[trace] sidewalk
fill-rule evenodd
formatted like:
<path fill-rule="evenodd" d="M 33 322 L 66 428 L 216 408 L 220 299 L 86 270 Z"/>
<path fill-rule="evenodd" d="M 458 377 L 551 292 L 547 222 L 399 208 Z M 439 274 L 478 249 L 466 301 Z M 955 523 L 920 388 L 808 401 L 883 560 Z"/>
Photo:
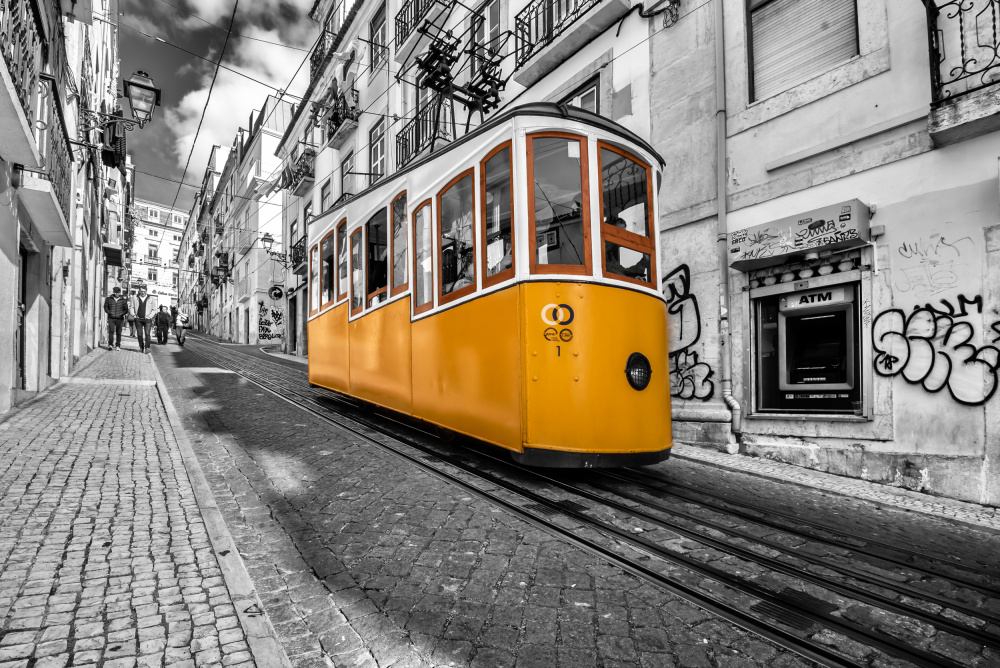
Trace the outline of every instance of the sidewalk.
<path fill-rule="evenodd" d="M 135 339 L 126 339 L 121 351 L 96 350 L 85 358 L 79 372 L 0 422 L 0 667 L 102 666 L 109 668 L 160 666 L 194 667 L 223 665 L 249 668 L 256 665 L 221 570 L 176 439 L 158 392 L 151 358 L 139 353 Z"/>

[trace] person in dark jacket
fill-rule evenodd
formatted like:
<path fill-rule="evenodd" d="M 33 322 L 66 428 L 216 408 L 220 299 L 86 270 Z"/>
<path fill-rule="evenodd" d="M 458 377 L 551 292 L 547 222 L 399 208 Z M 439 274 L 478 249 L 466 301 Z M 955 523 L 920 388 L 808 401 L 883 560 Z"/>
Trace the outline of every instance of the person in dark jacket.
<path fill-rule="evenodd" d="M 107 315 L 108 331 L 108 348 L 111 350 L 120 350 L 122 328 L 129 310 L 129 306 L 128 301 L 121 292 L 120 287 L 113 287 L 113 294 L 107 297 L 104 303 L 104 311 Z"/>
<path fill-rule="evenodd" d="M 134 317 L 134 326 L 141 353 L 149 353 L 151 345 L 150 336 L 150 330 L 153 318 L 157 311 L 157 298 L 153 295 L 148 295 L 145 286 L 138 286 L 136 295 L 131 298 L 129 309 Z"/>
<path fill-rule="evenodd" d="M 168 335 L 171 324 L 171 316 L 166 306 L 159 306 L 159 312 L 153 317 L 153 323 L 156 330 L 157 342 L 161 345 L 167 344 L 168 339 Z"/>

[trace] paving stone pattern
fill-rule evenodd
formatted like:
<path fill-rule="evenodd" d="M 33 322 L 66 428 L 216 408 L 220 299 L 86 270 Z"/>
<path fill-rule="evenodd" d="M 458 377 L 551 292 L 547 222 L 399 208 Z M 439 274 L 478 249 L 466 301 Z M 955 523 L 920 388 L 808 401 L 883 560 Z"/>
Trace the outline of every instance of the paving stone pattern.
<path fill-rule="evenodd" d="M 234 376 L 201 372 L 208 363 L 188 350 L 157 352 L 157 362 L 214 494 L 281 642 L 295 666 L 387 666 L 552 667 L 678 666 L 695 668 L 719 666 L 804 666 L 799 659 L 512 516 L 349 435 Z"/>
<path fill-rule="evenodd" d="M 254 664 L 216 560 L 177 447 L 155 387 L 147 386 L 74 383 L 59 385 L 23 409 L 12 412 L 0 427 L 0 667 L 60 668 L 66 666 L 101 666 L 105 668 L 234 666 L 251 668 Z M 148 379 L 149 359 L 133 350 L 97 351 L 85 360 L 89 379 Z"/>

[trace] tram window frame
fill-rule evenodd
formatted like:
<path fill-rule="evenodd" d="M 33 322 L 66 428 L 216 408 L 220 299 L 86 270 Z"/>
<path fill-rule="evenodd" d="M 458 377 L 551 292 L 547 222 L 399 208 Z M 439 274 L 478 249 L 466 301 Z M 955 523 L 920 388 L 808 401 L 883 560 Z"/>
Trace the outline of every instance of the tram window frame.
<path fill-rule="evenodd" d="M 601 253 L 602 275 L 606 278 L 623 281 L 655 289 L 657 279 L 656 270 L 657 264 L 655 239 L 656 234 L 653 193 L 653 175 L 651 166 L 644 160 L 632 153 L 609 142 L 597 141 L 598 177 L 601 182 L 601 190 L 599 198 L 599 217 L 601 233 Z M 602 178 L 603 170 L 603 150 L 608 150 L 646 168 L 647 237 L 604 222 L 604 191 Z M 607 267 L 607 243 L 609 243 L 649 256 L 649 281 L 608 272 Z"/>
<path fill-rule="evenodd" d="M 347 234 L 347 219 L 345 218 L 340 221 L 336 227 L 337 235 L 337 279 L 336 283 L 337 289 L 336 301 L 339 302 L 347 299 L 348 293 L 348 288 L 347 284 L 350 282 L 349 259 L 349 246 Z M 344 269 L 343 274 L 340 268 Z"/>
<path fill-rule="evenodd" d="M 530 251 L 529 266 L 531 274 L 559 274 L 593 276 L 591 229 L 592 224 L 589 175 L 589 148 L 587 135 L 554 131 L 544 131 L 526 135 L 527 172 L 528 214 L 529 244 Z M 537 259 L 537 241 L 535 212 L 534 163 L 534 139 L 559 138 L 577 141 L 580 145 L 581 183 L 581 202 L 584 257 L 584 263 L 580 265 L 552 264 L 538 264 Z"/>
<path fill-rule="evenodd" d="M 434 250 L 434 214 L 432 204 L 432 199 L 427 199 L 415 207 L 411 219 L 411 228 L 413 232 L 412 255 L 414 271 L 413 304 L 413 314 L 418 315 L 435 308 L 435 291 L 433 287 L 436 283 L 434 277 L 435 273 Z M 431 262 L 431 269 L 429 279 L 432 287 L 428 301 L 424 303 L 420 303 L 418 276 L 418 259 L 417 255 L 420 244 L 417 238 L 417 216 L 426 208 L 427 223 L 429 228 L 430 243 L 427 249 Z"/>
<path fill-rule="evenodd" d="M 480 193 L 481 209 L 480 228 L 481 244 L 480 255 L 482 266 L 482 281 L 483 289 L 513 278 L 516 272 L 516 226 L 514 200 L 513 141 L 506 141 L 493 149 L 486 155 L 480 163 Z M 487 272 L 488 267 L 487 260 L 487 183 L 486 166 L 488 162 L 506 149 L 508 150 L 508 181 L 510 196 L 510 241 L 511 263 L 510 267 L 491 276 Z"/>
<path fill-rule="evenodd" d="M 335 285 L 336 276 L 334 272 L 336 256 L 336 242 L 334 229 L 323 236 L 319 244 L 320 250 L 320 288 L 321 292 L 320 303 L 320 310 L 323 310 L 335 302 L 336 298 L 335 290 L 336 284 Z M 327 277 L 325 276 L 327 268 L 327 258 L 324 254 L 324 247 L 330 238 L 331 249 L 331 253 L 329 257 L 329 264 L 330 270 L 329 281 L 330 285 L 327 287 Z"/>
<path fill-rule="evenodd" d="M 389 216 L 388 207 L 381 207 L 372 214 L 364 225 L 365 285 L 366 308 L 373 308 L 386 301 L 389 296 L 389 267 L 391 249 L 389 243 Z M 384 284 L 379 288 L 373 290 L 370 286 L 372 279 L 372 271 L 376 269 L 373 265 L 372 259 L 370 254 L 372 249 L 371 228 L 372 224 L 380 222 L 383 226 L 385 237 L 385 269 Z M 373 303 L 381 295 L 385 295 L 382 299 Z M 381 216 L 381 221 L 376 220 Z"/>
<path fill-rule="evenodd" d="M 350 292 L 351 297 L 350 306 L 350 315 L 353 316 L 363 312 L 365 304 L 364 285 L 365 276 L 364 271 L 364 228 L 360 225 L 350 236 L 350 281 L 351 285 Z M 355 271 L 360 271 L 360 287 L 355 280 Z M 355 253 L 355 243 L 356 237 L 358 253 Z M 357 300 L 358 306 L 354 305 Z"/>
<path fill-rule="evenodd" d="M 390 214 L 389 223 L 390 265 L 389 269 L 390 273 L 389 284 L 390 296 L 394 297 L 406 291 L 409 287 L 408 272 L 408 250 L 407 245 L 409 235 L 407 209 L 407 191 L 405 190 L 393 198 L 389 208 Z M 402 282 L 396 286 L 396 261 L 397 255 L 395 227 L 397 220 L 397 203 L 402 199 L 402 223 L 404 227 L 402 237 L 403 250 L 400 256 L 403 263 Z"/>
<path fill-rule="evenodd" d="M 476 235 L 476 189 L 475 168 L 469 168 L 458 174 L 439 190 L 436 197 L 436 220 L 437 224 L 436 247 L 438 258 L 437 287 L 438 303 L 442 305 L 476 292 L 477 286 Z M 473 219 L 470 221 L 472 266 L 471 284 L 451 291 L 446 294 L 444 290 L 443 246 L 442 241 L 443 230 L 442 215 L 442 197 L 450 190 L 467 177 L 470 181 L 469 193 L 472 201 L 469 213 Z"/>
<path fill-rule="evenodd" d="M 309 312 L 311 316 L 319 313 L 321 296 L 319 282 L 319 270 L 318 266 L 319 252 L 319 244 L 315 244 L 310 249 L 309 255 L 310 271 L 310 275 L 309 288 L 310 292 L 309 301 Z"/>

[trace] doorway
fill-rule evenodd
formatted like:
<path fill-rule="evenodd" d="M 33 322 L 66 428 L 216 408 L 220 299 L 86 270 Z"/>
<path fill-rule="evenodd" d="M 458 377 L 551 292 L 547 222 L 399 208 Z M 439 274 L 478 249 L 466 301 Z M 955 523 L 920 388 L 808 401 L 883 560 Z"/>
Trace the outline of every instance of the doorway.
<path fill-rule="evenodd" d="M 295 296 L 288 299 L 288 316 L 287 320 L 289 329 L 287 338 L 288 344 L 288 354 L 295 354 L 297 346 L 297 331 L 298 327 L 297 318 L 297 306 Z"/>
<path fill-rule="evenodd" d="M 23 246 L 19 246 L 19 256 L 17 281 L 18 295 L 15 350 L 17 374 L 17 384 L 16 389 L 26 389 L 27 385 L 26 378 L 26 355 L 27 337 L 25 332 L 27 303 L 27 278 L 28 254 Z"/>

